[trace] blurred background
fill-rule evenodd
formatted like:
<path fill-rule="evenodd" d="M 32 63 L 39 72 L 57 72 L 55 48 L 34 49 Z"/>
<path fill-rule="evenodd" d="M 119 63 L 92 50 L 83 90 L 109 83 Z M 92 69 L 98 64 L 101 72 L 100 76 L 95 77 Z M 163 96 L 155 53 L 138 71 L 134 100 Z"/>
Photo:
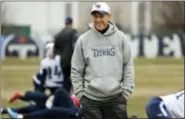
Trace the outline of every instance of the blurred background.
<path fill-rule="evenodd" d="M 150 97 L 156 95 L 162 95 L 178 91 L 184 88 L 184 66 L 185 44 L 185 37 L 184 28 L 185 24 L 184 17 L 184 1 L 171 1 L 143 2 L 107 2 L 111 8 L 112 16 L 112 20 L 117 26 L 121 30 L 128 36 L 132 49 L 132 53 L 135 58 L 135 71 L 136 89 L 128 103 L 128 110 L 130 115 L 135 114 L 142 118 L 142 117 L 146 117 L 144 110 L 144 106 Z M 2 91 L 1 95 L 2 107 L 24 105 L 21 101 L 16 104 L 9 104 L 7 100 L 16 90 L 23 92 L 27 90 L 32 90 L 32 82 L 31 77 L 38 70 L 40 61 L 44 55 L 44 46 L 46 43 L 54 40 L 54 37 L 64 26 L 65 19 L 68 15 L 72 17 L 74 21 L 74 28 L 78 29 L 79 35 L 88 30 L 88 24 L 91 20 L 90 12 L 92 5 L 96 2 L 1 2 L 1 38 L 0 57 L 2 61 L 1 68 L 1 85 Z"/>
<path fill-rule="evenodd" d="M 183 50 L 185 46 L 184 37 L 184 1 L 179 1 L 163 2 L 157 1 L 159 2 L 107 2 L 110 6 L 112 13 L 112 21 L 117 25 L 119 29 L 127 33 L 133 47 L 133 55 L 136 56 L 152 57 L 163 56 L 181 57 L 185 54 Z M 42 45 L 48 41 L 52 41 L 54 36 L 64 27 L 65 18 L 70 15 L 74 20 L 74 27 L 79 31 L 79 35 L 87 30 L 88 30 L 88 24 L 91 20 L 90 12 L 93 2 L 1 2 L 1 40 L 4 41 L 8 39 L 15 39 L 16 36 L 24 42 L 24 39 L 36 40 L 33 44 L 36 42 L 37 46 L 34 51 L 26 53 L 20 53 L 23 55 L 19 56 L 23 58 L 30 56 L 37 55 L 43 58 L 42 49 Z M 4 50 L 7 45 L 5 42 L 6 46 L 2 47 L 1 52 L 1 57 L 3 58 L 10 55 L 19 55 L 9 48 L 6 50 Z M 28 56 L 24 56 L 27 54 Z M 13 36 L 10 38 L 8 37 Z"/>

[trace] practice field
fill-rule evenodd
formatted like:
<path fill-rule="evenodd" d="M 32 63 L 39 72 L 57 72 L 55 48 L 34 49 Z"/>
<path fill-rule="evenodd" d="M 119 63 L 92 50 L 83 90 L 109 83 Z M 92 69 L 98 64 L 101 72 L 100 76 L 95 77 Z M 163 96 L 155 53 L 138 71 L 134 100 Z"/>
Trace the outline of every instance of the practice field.
<path fill-rule="evenodd" d="M 144 108 L 146 103 L 152 95 L 153 96 L 163 95 L 175 92 L 184 89 L 184 59 L 161 58 L 157 59 L 147 59 L 141 58 L 139 59 L 135 59 L 135 84 L 136 86 L 134 91 L 131 97 L 128 101 L 128 110 L 129 116 L 134 114 L 141 118 L 147 117 L 146 116 Z M 39 64 L 39 60 L 37 59 L 32 59 L 26 60 L 24 61 L 13 58 L 9 59 L 4 60 L 6 61 L 1 62 L 1 97 L 1 103 L 2 107 L 14 107 L 22 105 L 26 105 L 25 101 L 24 103 L 20 101 L 10 104 L 8 102 L 8 100 L 13 93 L 17 91 L 23 93 L 28 90 L 32 90 L 32 76 L 37 70 L 38 72 Z M 7 115 L 3 116 L 1 117 L 7 117 Z"/>

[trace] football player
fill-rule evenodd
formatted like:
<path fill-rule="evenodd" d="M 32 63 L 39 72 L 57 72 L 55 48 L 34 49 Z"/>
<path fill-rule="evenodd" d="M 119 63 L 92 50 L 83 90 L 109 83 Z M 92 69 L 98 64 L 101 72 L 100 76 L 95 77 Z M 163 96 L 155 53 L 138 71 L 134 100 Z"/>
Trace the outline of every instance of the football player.
<path fill-rule="evenodd" d="M 145 109 L 146 111 L 146 113 L 149 119 L 163 119 L 180 118 L 184 118 L 184 90 L 173 94 L 165 95 L 167 96 L 152 97 L 148 102 Z"/>
<path fill-rule="evenodd" d="M 46 95 L 45 93 L 37 92 L 28 92 L 24 94 L 26 95 L 22 95 L 18 98 L 16 99 L 21 99 L 25 98 L 27 101 L 31 100 L 35 102 L 35 104 L 27 106 L 17 108 L 13 108 L 1 109 L 1 113 L 4 114 L 8 113 L 12 118 L 71 118 L 69 117 L 77 118 L 81 117 L 81 113 L 79 107 L 80 104 L 78 98 L 74 95 L 70 95 L 65 89 L 61 88 L 54 93 L 54 95 Z"/>
<path fill-rule="evenodd" d="M 63 86 L 64 82 L 64 79 L 62 71 L 60 67 L 60 57 L 59 55 L 55 55 L 54 52 L 53 47 L 54 49 L 54 43 L 47 43 L 45 49 L 45 55 L 46 57 L 41 61 L 40 66 L 40 71 L 35 75 L 33 77 L 34 90 L 40 92 L 45 92 L 46 89 L 49 89 L 51 93 L 52 94 L 59 88 Z"/>

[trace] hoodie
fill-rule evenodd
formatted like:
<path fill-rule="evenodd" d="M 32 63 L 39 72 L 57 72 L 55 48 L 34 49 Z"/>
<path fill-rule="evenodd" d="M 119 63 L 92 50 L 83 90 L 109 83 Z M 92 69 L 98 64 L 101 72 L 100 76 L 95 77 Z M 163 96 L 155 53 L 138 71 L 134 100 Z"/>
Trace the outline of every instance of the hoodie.
<path fill-rule="evenodd" d="M 121 94 L 127 99 L 132 93 L 134 86 L 134 72 L 133 59 L 131 53 L 131 49 L 127 39 L 124 33 L 117 29 L 114 23 L 110 22 L 109 24 L 109 28 L 103 35 L 95 29 L 93 23 L 89 24 L 90 29 L 79 37 L 75 46 L 74 52 L 72 57 L 71 68 L 71 79 L 75 95 L 80 99 L 83 95 L 91 99 L 101 101 L 110 99 L 115 97 L 119 94 Z"/>

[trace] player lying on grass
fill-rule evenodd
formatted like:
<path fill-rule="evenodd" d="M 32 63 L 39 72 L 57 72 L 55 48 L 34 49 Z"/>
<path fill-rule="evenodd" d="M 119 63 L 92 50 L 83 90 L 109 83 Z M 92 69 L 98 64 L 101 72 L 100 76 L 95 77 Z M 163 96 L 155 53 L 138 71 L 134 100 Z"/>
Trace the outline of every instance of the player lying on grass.
<path fill-rule="evenodd" d="M 2 114 L 4 114 L 8 113 L 11 117 L 12 118 L 23 118 L 25 119 L 30 118 L 34 119 L 32 118 L 80 118 L 81 116 L 80 109 L 78 108 L 79 106 L 79 101 L 76 96 L 72 95 L 71 97 L 63 88 L 61 88 L 57 90 L 54 95 L 50 96 L 48 96 L 44 93 L 36 92 L 28 92 L 23 96 L 20 95 L 18 99 L 17 97 L 16 100 L 19 99 L 27 99 L 28 101 L 31 100 L 35 102 L 35 104 L 31 104 L 33 105 L 17 108 L 12 108 L 2 109 Z M 11 101 L 14 102 L 15 100 L 15 99 Z"/>
<path fill-rule="evenodd" d="M 3 114 L 7 114 L 7 113 L 13 118 L 37 118 L 35 117 L 44 118 L 69 118 L 71 117 L 81 119 L 82 114 L 81 113 L 79 110 L 80 103 L 78 99 L 75 95 L 71 95 L 69 99 L 69 97 L 68 93 L 63 89 L 60 89 L 54 93 L 56 94 L 48 97 L 45 93 L 37 92 L 32 92 L 30 91 L 25 93 L 25 95 L 17 94 L 16 99 L 14 95 L 13 97 L 15 98 L 11 98 L 10 101 L 12 103 L 19 99 L 22 100 L 35 102 L 30 105 L 31 106 L 27 106 L 16 108 L 12 108 L 2 109 L 1 107 L 1 113 Z M 132 116 L 128 119 L 139 119 L 135 116 Z M 73 104 L 71 102 L 72 100 Z M 76 116 L 77 114 L 77 118 Z"/>
<path fill-rule="evenodd" d="M 183 91 L 175 93 L 176 94 L 171 94 L 164 96 L 154 97 L 149 100 L 147 104 L 145 109 L 146 111 L 146 113 L 149 119 L 163 119 L 180 118 L 184 118 L 184 89 Z"/>
<path fill-rule="evenodd" d="M 58 88 L 63 87 L 65 88 L 65 82 L 62 71 L 60 67 L 60 56 L 54 54 L 54 49 L 53 51 L 54 45 L 54 43 L 48 43 L 45 48 L 45 58 L 41 61 L 40 66 L 40 71 L 35 75 L 33 77 L 34 90 L 38 92 L 45 92 L 46 89 L 49 89 L 51 93 L 51 94 L 55 94 L 54 93 Z"/>

